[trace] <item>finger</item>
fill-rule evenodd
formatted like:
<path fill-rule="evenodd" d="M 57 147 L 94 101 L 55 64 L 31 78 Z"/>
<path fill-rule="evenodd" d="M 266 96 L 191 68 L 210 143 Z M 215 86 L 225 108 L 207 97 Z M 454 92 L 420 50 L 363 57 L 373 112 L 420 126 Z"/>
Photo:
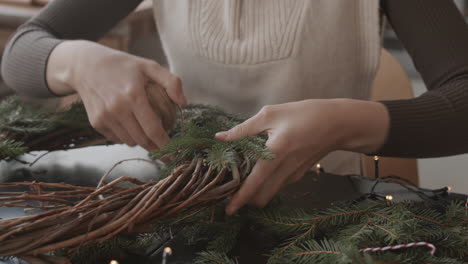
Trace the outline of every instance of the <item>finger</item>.
<path fill-rule="evenodd" d="M 293 157 L 283 160 L 281 163 L 266 182 L 261 186 L 260 191 L 259 189 L 248 203 L 261 208 L 266 206 L 271 199 L 287 184 L 289 179 L 299 173 L 303 166 L 304 161 L 300 161 Z"/>
<path fill-rule="evenodd" d="M 107 140 L 113 143 L 119 144 L 123 141 L 110 130 L 105 129 L 101 131 L 98 131 L 98 133 L 105 137 Z"/>
<path fill-rule="evenodd" d="M 149 151 L 157 149 L 157 145 L 147 136 L 138 122 L 135 116 L 132 112 L 128 112 L 120 115 L 119 121 L 120 125 L 137 144 Z"/>
<path fill-rule="evenodd" d="M 153 61 L 149 61 L 149 62 L 145 68 L 145 73 L 151 80 L 165 89 L 169 97 L 176 103 L 181 106 L 185 106 L 187 104 L 187 100 L 184 94 L 182 87 L 182 83 L 181 79 L 173 74 L 167 69 L 163 67 L 157 63 Z"/>
<path fill-rule="evenodd" d="M 231 215 L 246 204 L 254 195 L 271 175 L 278 166 L 279 162 L 274 160 L 259 160 L 254 167 L 250 175 L 246 179 L 237 193 L 235 194 L 226 208 L 226 214 Z"/>
<path fill-rule="evenodd" d="M 237 125 L 230 129 L 231 130 L 216 133 L 215 137 L 219 140 L 224 141 L 231 141 L 245 137 L 254 136 L 260 134 L 266 130 L 265 126 L 265 119 L 263 115 L 259 113 L 248 119 L 242 123 Z"/>
<path fill-rule="evenodd" d="M 308 171 L 312 168 L 312 164 L 314 164 L 315 163 L 307 162 L 299 169 L 290 177 L 288 177 L 287 182 L 282 186 L 284 187 L 291 184 L 295 183 L 302 179 Z"/>
<path fill-rule="evenodd" d="M 120 143 L 121 142 L 128 145 L 128 146 L 132 146 L 132 147 L 136 145 L 136 143 L 123 126 L 121 126 L 119 122 L 113 119 L 109 119 L 109 124 L 107 129 L 111 131 L 120 139 Z"/>
<path fill-rule="evenodd" d="M 118 122 L 113 121 L 109 120 L 106 122 L 107 123 L 95 128 L 97 131 L 107 139 L 115 143 L 124 143 L 130 146 L 134 146 L 136 144 L 135 143 L 129 135 L 123 130 L 118 123 Z"/>
<path fill-rule="evenodd" d="M 110 141 L 116 143 L 122 143 L 123 141 L 119 136 L 115 134 L 113 130 L 109 128 L 112 127 L 112 119 L 106 116 L 105 118 L 103 115 L 97 115 L 100 117 L 96 117 L 96 111 L 95 104 L 93 104 L 93 101 L 83 100 L 83 103 L 85 107 L 88 116 L 88 120 L 89 120 L 93 128 L 100 134 Z"/>
<path fill-rule="evenodd" d="M 155 112 L 151 106 L 146 96 L 140 96 L 137 100 L 134 109 L 133 109 L 135 117 L 139 124 L 146 135 L 158 148 L 162 148 L 170 139 L 163 127 L 162 122 L 159 116 Z"/>

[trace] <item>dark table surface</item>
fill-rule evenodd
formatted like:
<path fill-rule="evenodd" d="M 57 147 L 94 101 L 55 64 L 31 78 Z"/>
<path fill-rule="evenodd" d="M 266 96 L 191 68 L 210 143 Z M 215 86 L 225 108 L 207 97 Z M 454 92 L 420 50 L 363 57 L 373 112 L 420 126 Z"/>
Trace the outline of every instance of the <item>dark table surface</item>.
<path fill-rule="evenodd" d="M 292 207 L 296 207 L 309 209 L 326 208 L 332 206 L 335 202 L 344 201 L 355 200 L 370 192 L 376 182 L 374 179 L 365 178 L 360 176 L 345 176 L 322 173 L 318 174 L 314 173 L 308 173 L 302 181 L 286 189 L 282 198 L 282 203 Z M 264 237 L 258 235 L 253 227 L 248 226 L 241 230 L 240 236 L 238 244 L 239 262 L 243 264 L 264 263 L 268 259 L 264 256 L 270 249 L 268 241 L 263 241 Z M 190 263 L 194 256 L 196 248 L 187 248 L 182 241 L 178 241 L 177 238 L 162 246 L 154 254 L 156 263 L 160 258 L 162 250 L 165 246 L 169 246 L 173 249 L 174 255 L 169 263 L 174 264 L 181 264 Z M 374 192 L 384 195 L 392 195 L 395 201 L 420 201 L 419 196 L 396 183 L 391 183 L 383 182 L 376 185 Z M 448 198 L 455 200 L 466 200 L 468 196 L 449 192 Z"/>
<path fill-rule="evenodd" d="M 286 190 L 284 202 L 289 206 L 307 208 L 325 208 L 331 206 L 334 202 L 346 200 L 354 200 L 369 192 L 375 183 L 375 179 L 370 179 L 357 176 L 342 176 L 329 174 L 321 172 L 320 174 L 312 173 L 307 174 L 302 181 Z M 160 263 L 163 247 L 170 246 L 174 253 L 169 259 L 168 264 L 174 264 L 191 263 L 195 255 L 201 248 L 196 246 L 187 246 L 181 237 L 176 233 L 172 239 L 154 247 L 148 250 L 147 256 L 142 259 L 140 257 L 137 262 L 133 261 L 127 263 Z M 241 230 L 238 247 L 239 257 L 240 263 L 263 263 L 265 260 L 264 254 L 267 253 L 264 241 L 259 241 L 259 238 L 251 228 L 247 227 Z M 393 183 L 380 183 L 375 187 L 375 192 L 385 195 L 392 195 L 395 201 L 412 200 L 417 200 L 420 198 L 414 193 L 410 192 L 399 184 Z M 26 213 L 21 209 L 0 207 L 0 218 L 20 217 Z M 452 199 L 466 200 L 467 196 L 459 194 L 451 193 L 448 195 Z"/>

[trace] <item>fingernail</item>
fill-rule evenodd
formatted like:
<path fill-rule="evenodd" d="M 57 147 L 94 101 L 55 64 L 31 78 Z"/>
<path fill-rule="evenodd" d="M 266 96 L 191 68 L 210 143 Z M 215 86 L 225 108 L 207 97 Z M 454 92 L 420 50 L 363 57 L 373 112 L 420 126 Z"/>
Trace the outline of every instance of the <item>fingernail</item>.
<path fill-rule="evenodd" d="M 226 215 L 230 216 L 234 214 L 236 210 L 232 206 L 228 206 L 225 211 Z"/>
<path fill-rule="evenodd" d="M 224 132 L 219 132 L 215 134 L 215 136 L 217 139 L 221 139 L 222 140 L 226 138 L 227 134 Z"/>

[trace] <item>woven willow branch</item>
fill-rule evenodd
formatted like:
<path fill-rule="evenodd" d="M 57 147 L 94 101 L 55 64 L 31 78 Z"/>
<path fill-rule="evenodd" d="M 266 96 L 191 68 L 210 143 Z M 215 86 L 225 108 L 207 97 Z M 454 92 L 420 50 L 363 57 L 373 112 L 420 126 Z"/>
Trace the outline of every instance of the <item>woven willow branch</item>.
<path fill-rule="evenodd" d="M 0 256 L 35 256 L 55 250 L 65 248 L 72 251 L 92 242 L 101 242 L 123 233 L 132 232 L 151 231 L 152 224 L 164 219 L 187 216 L 189 212 L 207 207 L 233 194 L 239 187 L 244 178 L 249 174 L 256 160 L 269 157 L 262 138 L 252 138 L 230 143 L 216 142 L 213 137 L 216 132 L 228 129 L 241 121 L 237 117 L 210 106 L 192 105 L 180 111 L 180 119 L 173 130 L 173 139 L 155 159 L 174 157 L 175 161 L 169 164 L 171 174 L 160 181 L 144 182 L 128 177 L 124 177 L 105 183 L 106 176 L 118 163 L 105 174 L 97 187 L 84 187 L 58 183 L 40 183 L 34 182 L 0 183 L 0 207 L 13 207 L 29 209 L 37 209 L 39 213 L 12 219 L 0 219 Z M 36 110 L 20 104 L 16 99 L 0 102 L 0 107 L 12 118 L 3 120 L 4 125 L 11 128 L 0 129 L 0 140 L 12 140 L 23 143 L 30 150 L 47 150 L 66 149 L 107 143 L 104 138 L 90 127 L 83 105 L 76 105 L 66 112 L 36 115 Z M 148 88 L 149 93 L 160 101 L 152 102 L 156 111 L 169 122 L 163 126 L 168 130 L 174 126 L 177 109 L 164 91 Z M 18 192 L 17 188 L 30 188 L 25 192 Z M 38 133 L 29 133 L 30 127 L 34 127 Z M 45 129 L 38 129 L 45 124 L 51 124 Z M 199 142 L 203 142 L 207 146 L 199 146 Z M 29 116 L 30 122 L 24 120 Z"/>
<path fill-rule="evenodd" d="M 41 213 L 18 218 L 0 220 L 0 256 L 21 255 L 36 255 L 63 248 L 76 249 L 91 242 L 99 242 L 107 240 L 119 234 L 127 232 L 134 232 L 150 226 L 159 220 L 180 216 L 196 209 L 208 206 L 231 195 L 237 190 L 246 174 L 251 169 L 246 161 L 239 168 L 234 166 L 218 170 L 206 164 L 202 158 L 196 158 L 190 163 L 185 163 L 179 166 L 166 178 L 158 181 L 144 182 L 128 177 L 122 177 L 96 188 L 76 186 L 58 183 L 38 183 L 34 182 L 6 183 L 0 184 L 2 190 L 29 186 L 30 192 L 0 192 L 0 206 L 9 207 L 20 207 L 41 209 Z M 131 183 L 129 187 L 123 187 L 119 184 L 124 182 Z"/>

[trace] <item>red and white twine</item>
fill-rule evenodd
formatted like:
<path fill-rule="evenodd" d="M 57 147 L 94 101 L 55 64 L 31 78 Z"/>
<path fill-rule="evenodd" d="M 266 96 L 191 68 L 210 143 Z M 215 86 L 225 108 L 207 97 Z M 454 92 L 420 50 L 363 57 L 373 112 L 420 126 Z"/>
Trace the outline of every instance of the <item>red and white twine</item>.
<path fill-rule="evenodd" d="M 363 252 L 379 252 L 391 250 L 395 250 L 399 249 L 415 247 L 420 246 L 424 246 L 430 248 L 430 254 L 433 256 L 436 250 L 436 247 L 432 244 L 425 242 L 414 242 L 412 243 L 404 244 L 389 246 L 382 247 L 370 248 L 361 249 L 358 251 Z"/>
<path fill-rule="evenodd" d="M 401 249 L 415 247 L 420 246 L 424 246 L 430 249 L 430 255 L 434 255 L 436 248 L 433 244 L 425 242 L 412 242 L 414 243 L 403 244 L 390 246 L 371 248 L 367 248 L 361 249 L 358 251 L 363 252 L 380 252 L 384 251 Z M 465 203 L 465 210 L 468 215 L 468 197 Z"/>

